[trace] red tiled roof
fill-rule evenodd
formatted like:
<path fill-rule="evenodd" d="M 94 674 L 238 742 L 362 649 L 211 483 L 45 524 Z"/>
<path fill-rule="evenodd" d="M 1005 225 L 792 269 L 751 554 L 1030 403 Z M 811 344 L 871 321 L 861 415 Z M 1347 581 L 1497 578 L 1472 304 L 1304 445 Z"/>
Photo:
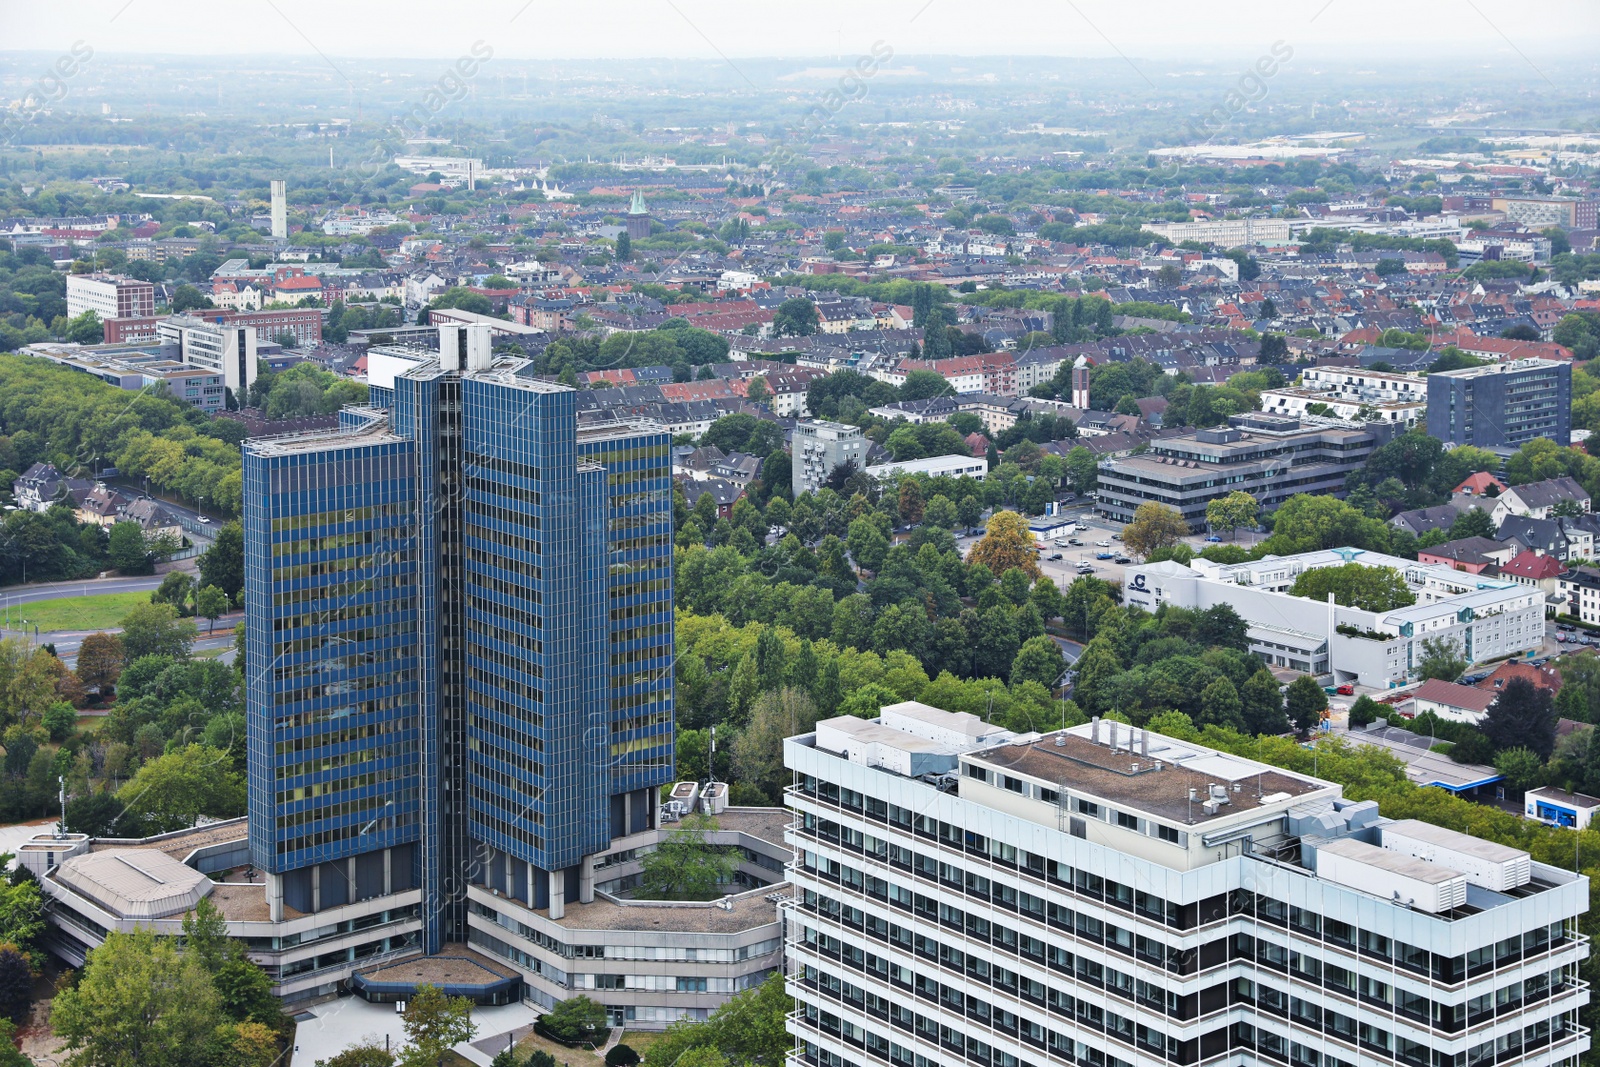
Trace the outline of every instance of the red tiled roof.
<path fill-rule="evenodd" d="M 1414 695 L 1417 700 L 1429 701 L 1450 707 L 1478 711 L 1486 711 L 1495 698 L 1495 694 L 1484 692 L 1475 688 L 1437 679 L 1429 679 L 1418 688 Z"/>
<path fill-rule="evenodd" d="M 1540 556 L 1529 550 L 1525 550 L 1501 566 L 1501 574 L 1537 580 L 1552 578 L 1563 572 L 1566 568 L 1561 562 L 1550 556 Z"/>

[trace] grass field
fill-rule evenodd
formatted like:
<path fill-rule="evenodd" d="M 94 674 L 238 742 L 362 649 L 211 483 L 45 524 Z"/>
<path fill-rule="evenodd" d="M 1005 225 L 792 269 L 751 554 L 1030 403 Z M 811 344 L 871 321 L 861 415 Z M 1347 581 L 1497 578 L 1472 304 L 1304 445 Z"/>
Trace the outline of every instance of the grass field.
<path fill-rule="evenodd" d="M 149 592 L 124 592 L 62 598 L 15 605 L 0 610 L 0 625 L 8 629 L 31 631 L 36 625 L 41 633 L 53 631 L 94 631 L 115 627 L 134 607 L 151 602 Z"/>

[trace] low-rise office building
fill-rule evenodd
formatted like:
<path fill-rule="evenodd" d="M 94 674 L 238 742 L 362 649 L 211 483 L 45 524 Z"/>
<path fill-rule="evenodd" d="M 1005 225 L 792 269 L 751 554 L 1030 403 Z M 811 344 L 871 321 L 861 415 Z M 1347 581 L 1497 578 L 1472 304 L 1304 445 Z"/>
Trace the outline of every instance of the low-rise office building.
<path fill-rule="evenodd" d="M 1229 425 L 1153 440 L 1147 452 L 1114 459 L 1100 466 L 1097 506 L 1104 515 L 1129 522 L 1140 503 L 1155 501 L 1178 510 L 1193 528 L 1203 527 L 1207 503 L 1237 490 L 1252 494 L 1264 512 L 1274 510 L 1292 495 L 1303 493 L 1343 496 L 1346 475 L 1362 466 L 1371 452 L 1401 428 L 1380 423 L 1354 427 L 1313 423 L 1263 412 L 1233 417 Z"/>
<path fill-rule="evenodd" d="M 1248 625 L 1251 651 L 1272 665 L 1333 680 L 1382 688 L 1414 680 L 1428 640 L 1452 641 L 1470 663 L 1485 662 L 1540 648 L 1543 642 L 1545 594 L 1538 588 L 1374 552 L 1341 548 L 1225 565 L 1197 558 L 1187 566 L 1170 561 L 1131 566 L 1125 571 L 1124 601 L 1152 612 L 1164 603 L 1197 610 L 1228 603 Z M 1288 593 L 1300 575 L 1311 569 L 1343 566 L 1348 563 L 1397 570 L 1416 598 L 1413 604 L 1380 613 L 1311 600 Z"/>
<path fill-rule="evenodd" d="M 778 903 L 786 896 L 787 815 L 775 809 L 726 808 L 716 801 L 717 826 L 705 839 L 735 852 L 736 868 L 728 896 L 707 903 L 633 900 L 643 858 L 674 824 L 624 837 L 596 861 L 595 900 L 569 905 L 559 917 L 504 892 L 505 864 L 476 863 L 465 892 L 469 927 L 465 945 L 452 946 L 444 956 L 422 956 L 422 888 L 414 883 L 409 851 L 374 872 L 379 881 L 363 900 L 348 900 L 330 878 L 309 912 L 281 903 L 282 917 L 273 920 L 266 881 L 251 864 L 244 818 L 139 840 L 93 840 L 80 834 L 43 834 L 19 848 L 20 863 L 38 876 L 49 904 L 46 946 L 74 967 L 111 932 L 144 926 L 175 937 L 201 898 L 210 898 L 234 936 L 272 980 L 274 993 L 289 1003 L 346 991 L 377 1001 L 392 1001 L 417 983 L 400 979 L 425 958 L 430 967 L 455 965 L 462 985 L 481 1003 L 524 1001 L 544 1008 L 581 993 L 607 1006 L 611 1025 L 656 1030 L 683 1019 L 702 1019 L 733 994 L 759 984 L 781 967 L 783 941 Z M 685 782 L 674 791 L 696 799 L 701 789 Z"/>
<path fill-rule="evenodd" d="M 971 1064 L 1024 1067 L 1061 1063 L 1115 1067 L 1271 1062 L 1306 1067 L 1453 1067 L 1497 1063 L 1573 1065 L 1590 1044 L 1577 1016 L 1590 994 L 1576 971 L 1590 950 L 1576 923 L 1588 906 L 1588 880 L 1509 848 L 1420 822 L 1382 819 L 1375 803 L 1345 801 L 1337 784 L 1106 721 L 1020 738 L 967 737 L 958 715 L 896 704 L 881 719 L 837 732 L 829 722 L 786 743 L 795 854 L 788 926 L 795 1062 L 825 1067 Z"/>
<path fill-rule="evenodd" d="M 226 406 L 226 391 L 222 373 L 213 367 L 185 364 L 174 349 L 165 349 L 159 344 L 81 346 L 67 343 L 43 342 L 24 347 L 24 353 L 98 378 L 118 388 L 133 391 L 163 387 L 168 395 L 209 413 L 223 411 Z"/>
<path fill-rule="evenodd" d="M 970 478 L 981 481 L 987 473 L 988 468 L 986 458 L 967 455 L 947 455 L 913 460 L 887 462 L 866 467 L 865 472 L 874 479 L 895 479 L 908 474 L 926 474 L 932 477 Z"/>

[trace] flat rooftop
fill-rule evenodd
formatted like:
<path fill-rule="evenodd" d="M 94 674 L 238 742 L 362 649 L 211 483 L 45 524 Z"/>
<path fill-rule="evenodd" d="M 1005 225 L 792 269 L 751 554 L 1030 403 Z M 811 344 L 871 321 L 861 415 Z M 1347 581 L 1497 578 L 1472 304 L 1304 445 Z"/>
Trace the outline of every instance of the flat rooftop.
<path fill-rule="evenodd" d="M 1021 773 L 1055 788 L 1063 788 L 1179 824 L 1197 825 L 1239 814 L 1266 799 L 1287 800 L 1323 791 L 1332 784 L 1209 749 L 1151 734 L 1149 756 L 1126 745 L 1129 727 L 1119 723 L 1122 745 L 1116 750 L 1092 739 L 1089 725 L 1052 733 L 1031 741 L 1002 745 L 969 755 L 967 762 Z M 1208 815 L 1202 806 L 1214 784 L 1227 786 L 1229 802 Z M 1100 723 L 1102 739 L 1109 739 L 1109 723 Z"/>
<path fill-rule="evenodd" d="M 1375 730 L 1348 730 L 1339 734 L 1351 742 L 1383 748 L 1404 762 L 1408 779 L 1420 786 L 1434 785 L 1453 792 L 1459 792 L 1499 780 L 1503 776 L 1492 766 L 1457 763 L 1446 754 L 1429 751 L 1436 739 L 1428 735 L 1418 735 L 1397 727 L 1386 727 Z"/>
<path fill-rule="evenodd" d="M 1318 844 L 1317 850 L 1322 853 L 1336 855 L 1429 884 L 1443 884 L 1464 877 L 1460 872 L 1447 866 L 1409 857 L 1404 854 L 1349 838 Z"/>
<path fill-rule="evenodd" d="M 518 972 L 508 965 L 462 946 L 451 946 L 438 956 L 414 957 L 359 973 L 368 981 L 381 983 L 451 985 L 488 985 L 518 976 Z"/>
<path fill-rule="evenodd" d="M 592 903 L 566 904 L 563 918 L 555 921 L 567 930 L 627 931 L 684 933 L 736 934 L 779 922 L 776 900 L 789 895 L 790 887 L 785 881 L 733 897 L 731 910 L 719 907 L 717 903 L 632 901 L 621 903 L 599 897 Z"/>
<path fill-rule="evenodd" d="M 142 839 L 97 839 L 90 844 L 90 852 L 112 849 L 143 848 L 161 850 L 179 861 L 186 859 L 195 849 L 226 842 L 243 842 L 249 837 L 246 819 L 240 818 L 157 837 Z"/>

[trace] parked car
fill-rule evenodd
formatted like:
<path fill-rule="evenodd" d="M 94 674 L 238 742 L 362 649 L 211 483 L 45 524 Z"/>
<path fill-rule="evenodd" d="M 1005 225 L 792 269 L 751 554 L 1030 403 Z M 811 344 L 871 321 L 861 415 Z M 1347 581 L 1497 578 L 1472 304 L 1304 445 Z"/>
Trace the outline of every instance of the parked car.
<path fill-rule="evenodd" d="M 1338 686 L 1336 691 L 1338 695 L 1349 696 L 1354 694 L 1354 686 L 1350 684 L 1344 684 Z"/>
<path fill-rule="evenodd" d="M 1120 531 L 1118 532 L 1114 532 L 1110 535 L 1113 540 L 1122 540 L 1122 535 Z"/>
<path fill-rule="evenodd" d="M 1067 545 L 1074 546 L 1082 547 L 1084 543 L 1081 539 L 1074 537 L 1067 539 Z"/>
<path fill-rule="evenodd" d="M 1077 498 L 1076 494 L 1072 492 L 1068 492 L 1060 499 L 1064 502 L 1074 502 Z"/>
<path fill-rule="evenodd" d="M 1101 560 L 1110 560 L 1114 558 L 1114 553 L 1107 551 L 1096 553 L 1096 559 Z"/>
<path fill-rule="evenodd" d="M 1093 566 L 1087 563 L 1082 563 L 1077 568 L 1077 572 L 1081 575 L 1093 574 L 1094 570 Z"/>
<path fill-rule="evenodd" d="M 1063 553 L 1057 552 L 1050 555 L 1048 559 L 1052 561 L 1058 561 L 1064 558 Z"/>
<path fill-rule="evenodd" d="M 1124 555 L 1115 555 L 1112 561 L 1117 564 L 1124 565 L 1131 563 L 1131 558 Z"/>
<path fill-rule="evenodd" d="M 1110 548 L 1112 543 L 1108 540 L 1100 540 L 1095 543 L 1097 547 L 1104 548 Z"/>
<path fill-rule="evenodd" d="M 1214 535 L 1210 535 L 1205 538 L 1206 543 L 1221 543 L 1222 539 L 1220 536 Z"/>
<path fill-rule="evenodd" d="M 1558 624 L 1556 628 L 1558 631 L 1568 633 L 1575 632 L 1576 627 L 1570 624 Z"/>
<path fill-rule="evenodd" d="M 1557 642 L 1563 643 L 1567 641 L 1567 635 L 1559 632 L 1553 636 Z"/>

